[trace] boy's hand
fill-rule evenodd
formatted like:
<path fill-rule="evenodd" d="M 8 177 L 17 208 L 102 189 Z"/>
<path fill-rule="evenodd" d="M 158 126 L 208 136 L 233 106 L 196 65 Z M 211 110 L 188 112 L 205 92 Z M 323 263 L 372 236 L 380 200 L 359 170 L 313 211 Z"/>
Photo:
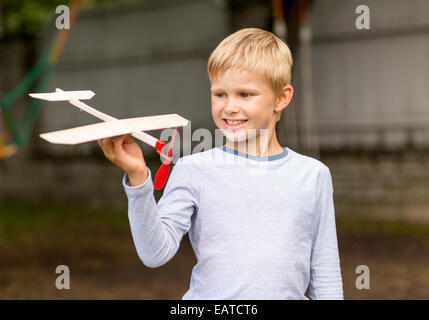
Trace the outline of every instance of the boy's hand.
<path fill-rule="evenodd" d="M 131 186 L 136 186 L 141 184 L 147 179 L 148 175 L 146 164 L 141 150 L 139 146 L 132 138 L 127 135 L 122 135 L 120 136 L 96 140 L 98 143 L 106 157 L 113 163 L 127 173 L 129 180 Z"/>

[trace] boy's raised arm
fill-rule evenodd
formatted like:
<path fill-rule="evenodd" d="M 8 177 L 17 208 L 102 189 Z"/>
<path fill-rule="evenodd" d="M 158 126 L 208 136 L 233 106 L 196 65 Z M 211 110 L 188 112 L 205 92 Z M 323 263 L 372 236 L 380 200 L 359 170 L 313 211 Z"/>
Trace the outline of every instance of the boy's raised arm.
<path fill-rule="evenodd" d="M 309 292 L 310 299 L 327 300 L 332 300 L 343 299 L 343 291 L 337 237 L 335 219 L 335 213 L 333 199 L 333 191 L 332 178 L 329 169 L 323 166 L 321 178 L 322 180 L 317 204 L 316 221 L 313 240 L 311 260 Z"/>
<path fill-rule="evenodd" d="M 148 175 L 147 179 L 140 185 L 133 187 L 129 185 L 128 177 L 125 173 L 123 180 L 123 184 L 128 200 L 128 213 L 132 235 L 137 252 L 140 258 L 145 265 L 152 268 L 159 267 L 165 264 L 174 256 L 178 249 L 183 236 L 189 229 L 191 225 L 191 216 L 197 210 L 199 200 L 198 191 L 194 181 L 189 180 L 191 167 L 182 163 L 180 158 L 176 165 L 174 166 L 161 198 L 157 204 L 154 197 L 151 171 L 147 169 Z"/>

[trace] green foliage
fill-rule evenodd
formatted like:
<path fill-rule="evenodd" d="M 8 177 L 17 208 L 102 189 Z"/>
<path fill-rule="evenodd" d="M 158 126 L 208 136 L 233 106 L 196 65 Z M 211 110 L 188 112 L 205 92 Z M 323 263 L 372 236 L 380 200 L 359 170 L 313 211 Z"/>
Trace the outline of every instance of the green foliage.
<path fill-rule="evenodd" d="M 0 19 L 1 37 L 26 36 L 33 36 L 39 33 L 55 11 L 56 6 L 64 3 L 64 0 L 24 0 L 20 1 L 14 0 L 1 0 L 0 5 L 1 14 Z"/>
<path fill-rule="evenodd" d="M 77 226 L 81 225 L 92 226 L 92 225 L 116 227 L 120 229 L 129 229 L 129 224 L 126 209 L 113 209 L 109 208 L 103 209 L 98 209 L 79 206 L 67 205 L 52 205 L 48 206 L 44 205 L 32 205 L 12 204 L 8 205 L 0 204 L 0 245 L 11 242 L 26 235 L 33 235 L 38 232 L 42 233 L 48 230 L 59 228 L 62 226 Z"/>
<path fill-rule="evenodd" d="M 69 0 L 0 0 L 0 38 L 21 37 L 36 37 L 53 18 L 55 14 L 55 10 L 58 5 L 69 5 Z M 87 8 L 109 3 L 122 3 L 125 1 L 115 0 L 82 0 L 82 5 Z M 124 2 L 135 2 L 142 1 L 144 0 L 127 0 Z"/>

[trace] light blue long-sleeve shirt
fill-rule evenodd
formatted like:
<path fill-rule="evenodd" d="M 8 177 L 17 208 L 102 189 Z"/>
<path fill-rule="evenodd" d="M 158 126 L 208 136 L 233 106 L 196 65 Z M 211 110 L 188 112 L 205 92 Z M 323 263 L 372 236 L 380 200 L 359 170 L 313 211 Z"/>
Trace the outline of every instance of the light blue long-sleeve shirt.
<path fill-rule="evenodd" d="M 332 179 L 328 167 L 316 159 L 302 155 L 286 147 L 283 152 L 275 156 L 261 157 L 250 156 L 222 146 L 180 158 L 173 169 L 161 198 L 156 204 L 153 192 L 152 174 L 148 168 L 149 178 L 142 184 L 131 188 L 126 173 L 123 178 L 123 184 L 128 200 L 128 212 L 131 230 L 137 253 L 145 265 L 152 268 L 161 266 L 168 262 L 178 250 L 182 237 L 188 232 L 197 260 L 192 272 L 190 286 L 182 299 L 307 299 L 305 295 L 307 288 L 310 299 L 343 299 L 343 292 L 334 212 Z"/>

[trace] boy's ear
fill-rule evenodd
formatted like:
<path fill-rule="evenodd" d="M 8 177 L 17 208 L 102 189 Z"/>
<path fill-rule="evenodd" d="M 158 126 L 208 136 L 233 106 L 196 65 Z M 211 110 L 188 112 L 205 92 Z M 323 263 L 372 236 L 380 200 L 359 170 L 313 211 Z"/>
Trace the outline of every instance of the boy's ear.
<path fill-rule="evenodd" d="M 292 86 L 291 85 L 287 85 L 283 87 L 282 91 L 278 97 L 277 98 L 276 105 L 274 111 L 279 112 L 279 113 L 289 105 L 292 99 L 294 90 Z"/>

